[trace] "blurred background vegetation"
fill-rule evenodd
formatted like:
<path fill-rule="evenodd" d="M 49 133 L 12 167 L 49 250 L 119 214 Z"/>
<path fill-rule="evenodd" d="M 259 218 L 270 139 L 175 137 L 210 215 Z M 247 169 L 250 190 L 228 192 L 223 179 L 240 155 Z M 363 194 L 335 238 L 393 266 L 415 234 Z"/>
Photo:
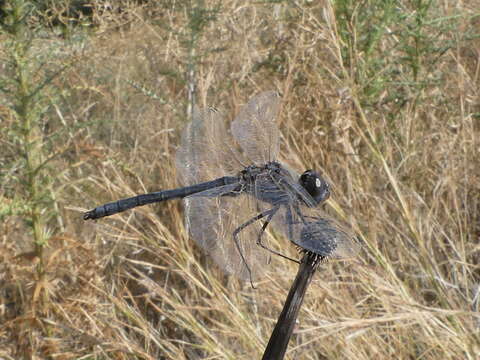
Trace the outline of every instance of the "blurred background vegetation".
<path fill-rule="evenodd" d="M 356 260 L 326 264 L 317 274 L 307 294 L 287 356 L 291 359 L 476 359 L 480 351 L 480 86 L 480 5 L 479 1 L 373 0 L 304 1 L 98 0 L 1 0 L 0 5 L 0 355 L 1 359 L 260 359 L 296 270 L 296 264 L 273 258 L 271 271 L 255 290 L 222 272 L 186 235 L 180 201 L 144 207 L 93 223 L 83 223 L 82 211 L 111 200 L 177 186 L 173 159 L 181 130 L 185 124 L 189 85 L 197 83 L 197 103 L 221 108 L 230 120 L 246 100 L 260 91 L 275 89 L 283 93 L 283 106 L 279 121 L 282 133 L 282 160 L 296 169 L 315 168 L 326 176 L 335 190 L 328 211 L 354 228 L 363 249 Z M 294 257 L 296 250 L 285 239 L 270 239 Z"/>

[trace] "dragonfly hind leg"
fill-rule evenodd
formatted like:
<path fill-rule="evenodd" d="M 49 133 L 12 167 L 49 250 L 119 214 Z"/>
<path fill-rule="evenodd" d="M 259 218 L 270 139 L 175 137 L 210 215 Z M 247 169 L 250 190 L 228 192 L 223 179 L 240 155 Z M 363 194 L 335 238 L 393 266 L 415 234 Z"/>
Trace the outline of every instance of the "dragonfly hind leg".
<path fill-rule="evenodd" d="M 238 237 L 238 234 L 246 228 L 262 218 L 267 217 L 266 221 L 264 222 L 256 240 L 256 244 L 260 246 L 264 249 L 274 254 L 294 262 L 301 263 L 297 260 L 289 257 L 268 247 L 262 243 L 262 237 L 265 231 L 271 220 L 278 210 L 279 210 L 280 206 L 277 206 L 269 210 L 263 212 L 257 215 L 244 223 L 234 230 L 233 235 L 234 240 L 236 248 L 240 255 L 241 259 L 245 266 L 249 275 L 250 281 L 252 288 L 255 288 L 253 284 L 252 278 L 252 274 L 250 266 L 249 266 L 241 249 Z"/>
<path fill-rule="evenodd" d="M 238 237 L 238 234 L 242 231 L 247 227 L 266 216 L 268 216 L 272 213 L 274 209 L 270 209 L 259 214 L 242 224 L 236 229 L 234 230 L 233 235 L 234 242 L 238 252 L 239 252 L 241 259 L 247 270 L 252 288 L 256 289 L 255 288 L 253 284 L 252 275 L 251 269 L 247 262 L 243 253 L 241 249 Z"/>
<path fill-rule="evenodd" d="M 262 242 L 262 236 L 270 222 L 273 217 L 279 209 L 281 207 L 277 206 L 270 211 L 272 212 L 268 215 L 266 220 L 262 226 L 262 228 L 258 235 L 256 243 L 264 249 L 274 254 L 294 262 L 296 263 L 300 263 L 301 262 L 274 250 L 269 248 L 265 245 Z"/>

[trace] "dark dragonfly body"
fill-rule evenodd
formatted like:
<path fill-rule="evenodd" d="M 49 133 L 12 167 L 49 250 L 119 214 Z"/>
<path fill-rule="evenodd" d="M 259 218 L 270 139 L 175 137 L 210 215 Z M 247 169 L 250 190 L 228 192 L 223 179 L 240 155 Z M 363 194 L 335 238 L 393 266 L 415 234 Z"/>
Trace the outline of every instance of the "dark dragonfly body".
<path fill-rule="evenodd" d="M 119 213 L 136 207 L 163 201 L 175 199 L 179 199 L 214 188 L 226 185 L 234 184 L 238 183 L 238 178 L 226 176 L 215 180 L 201 183 L 192 186 L 143 194 L 104 204 L 84 213 L 83 220 L 93 219 L 97 219 Z"/>
<path fill-rule="evenodd" d="M 294 201 L 300 201 L 307 206 L 315 206 L 320 202 L 326 200 L 330 195 L 328 183 L 324 182 L 314 171 L 308 170 L 301 176 L 297 184 L 290 173 L 277 162 L 270 162 L 263 166 L 249 165 L 236 176 L 226 176 L 213 180 L 186 187 L 143 194 L 104 204 L 84 213 L 83 220 L 97 219 L 119 213 L 136 207 L 158 202 L 175 199 L 181 199 L 191 195 L 205 192 L 202 196 L 208 197 L 217 196 L 236 196 L 245 193 L 255 197 L 259 200 L 272 205 L 284 205 Z M 308 200 L 300 195 L 308 189 L 311 200 Z M 224 185 L 234 185 L 230 191 L 225 191 Z M 292 193 L 297 194 L 295 198 L 290 197 Z M 223 189 L 217 193 L 213 189 Z"/>

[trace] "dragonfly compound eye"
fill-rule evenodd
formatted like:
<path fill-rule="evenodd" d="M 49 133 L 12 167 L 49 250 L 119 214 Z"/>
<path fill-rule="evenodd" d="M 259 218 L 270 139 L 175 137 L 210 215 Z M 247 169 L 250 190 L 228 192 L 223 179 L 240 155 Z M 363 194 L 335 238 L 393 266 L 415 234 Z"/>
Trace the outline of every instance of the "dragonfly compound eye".
<path fill-rule="evenodd" d="M 301 184 L 314 200 L 316 204 L 318 204 L 328 199 L 330 194 L 329 184 L 313 170 L 306 170 L 301 176 L 299 180 L 300 186 Z"/>

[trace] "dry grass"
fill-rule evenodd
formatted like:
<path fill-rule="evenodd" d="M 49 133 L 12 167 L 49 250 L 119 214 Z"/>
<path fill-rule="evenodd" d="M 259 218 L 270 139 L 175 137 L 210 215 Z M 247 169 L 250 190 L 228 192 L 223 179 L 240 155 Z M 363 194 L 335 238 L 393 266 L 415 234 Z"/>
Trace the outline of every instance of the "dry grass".
<path fill-rule="evenodd" d="M 54 214 L 42 225 L 49 242 L 38 261 L 27 216 L 11 210 L 21 208 L 26 195 L 19 181 L 23 169 L 15 166 L 14 142 L 2 131 L 0 148 L 2 163 L 2 217 L 0 245 L 0 359 L 260 359 L 296 271 L 295 264 L 274 258 L 269 275 L 254 289 L 219 271 L 189 238 L 184 229 L 181 203 L 175 202 L 141 208 L 93 223 L 81 221 L 82 211 L 108 201 L 177 185 L 173 160 L 180 132 L 185 123 L 186 93 L 185 73 L 190 63 L 195 65 L 199 102 L 223 109 L 231 118 L 252 94 L 269 89 L 281 90 L 284 98 L 281 120 L 283 160 L 296 169 L 314 168 L 322 171 L 334 186 L 335 195 L 330 202 L 331 213 L 349 223 L 358 235 L 363 249 L 355 261 L 329 263 L 317 274 L 307 294 L 287 359 L 476 359 L 480 353 L 480 123 L 480 42 L 478 38 L 478 1 L 440 2 L 434 8 L 421 1 L 381 2 L 308 2 L 250 3 L 233 0 L 222 2 L 214 13 L 196 13 L 194 17 L 215 15 L 198 28 L 181 2 L 163 2 L 159 5 L 128 5 L 123 12 L 97 12 L 95 29 L 86 37 L 38 43 L 40 51 L 59 46 L 66 52 L 81 49 L 82 55 L 54 84 L 63 92 L 51 102 L 45 136 L 61 128 L 64 134 L 47 151 L 63 150 L 46 168 L 53 200 L 43 211 Z M 10 102 L 0 100 L 2 128 L 14 129 L 16 120 Z M 197 37 L 195 44 L 197 58 L 189 59 L 192 30 Z M 156 99 L 131 86 L 133 82 L 155 92 Z M 278 239 L 288 252 L 295 255 L 295 249 L 284 240 Z M 215 1 L 205 1 L 203 7 L 214 9 Z"/>

